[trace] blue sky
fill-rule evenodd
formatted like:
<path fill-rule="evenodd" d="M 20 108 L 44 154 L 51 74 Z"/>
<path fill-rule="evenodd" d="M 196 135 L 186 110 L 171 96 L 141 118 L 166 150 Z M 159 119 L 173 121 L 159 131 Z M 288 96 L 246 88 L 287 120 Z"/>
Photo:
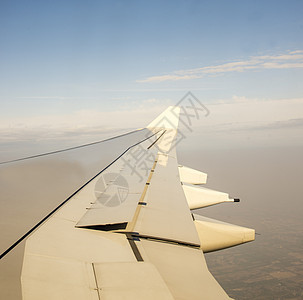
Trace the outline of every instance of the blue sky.
<path fill-rule="evenodd" d="M 0 129 L 4 128 L 7 136 L 10 129 L 52 127 L 57 122 L 54 130 L 59 130 L 108 125 L 115 126 L 115 112 L 127 112 L 119 120 L 125 122 L 138 110 L 145 111 L 146 119 L 154 117 L 153 113 L 167 105 L 175 103 L 188 91 L 192 91 L 199 99 L 208 104 L 244 102 L 250 105 L 258 101 L 261 111 L 263 103 L 274 103 L 272 107 L 276 108 L 275 101 L 288 101 L 291 107 L 293 102 L 302 104 L 303 52 L 303 1 L 286 1 L 4 1 L 0 1 Z M 294 112 L 276 111 L 277 118 L 272 122 L 284 122 L 295 119 L 303 119 L 303 115 L 298 114 L 298 108 Z M 80 116 L 86 119 L 99 118 L 105 121 L 86 124 Z M 105 119 L 103 112 L 112 112 L 110 121 Z M 133 119 L 130 126 L 137 126 Z M 213 109 L 213 119 L 217 115 Z"/>

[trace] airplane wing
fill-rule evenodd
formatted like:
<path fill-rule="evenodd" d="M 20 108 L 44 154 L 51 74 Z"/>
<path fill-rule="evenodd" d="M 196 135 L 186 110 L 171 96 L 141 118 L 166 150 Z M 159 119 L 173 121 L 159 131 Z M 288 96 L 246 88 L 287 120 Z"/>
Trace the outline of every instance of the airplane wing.
<path fill-rule="evenodd" d="M 98 172 L 91 178 L 58 210 L 35 231 L 26 241 L 22 273 L 22 294 L 24 300 L 45 299 L 197 299 L 230 299 L 208 270 L 203 253 L 222 249 L 253 240 L 254 230 L 241 227 L 194 215 L 191 210 L 224 202 L 239 201 L 235 199 L 229 199 L 227 194 L 210 190 L 199 186 L 206 183 L 207 175 L 199 171 L 178 165 L 175 147 L 178 133 L 179 107 L 169 107 L 134 139 L 103 169 Z"/>

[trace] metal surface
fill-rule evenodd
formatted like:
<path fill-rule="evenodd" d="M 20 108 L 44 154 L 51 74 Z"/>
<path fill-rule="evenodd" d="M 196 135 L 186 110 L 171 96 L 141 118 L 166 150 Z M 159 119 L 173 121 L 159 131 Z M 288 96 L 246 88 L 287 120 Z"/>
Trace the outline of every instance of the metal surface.
<path fill-rule="evenodd" d="M 27 239 L 24 257 L 22 276 L 23 300 L 48 299 L 201 299 L 230 299 L 209 272 L 203 254 L 205 236 L 201 235 L 200 229 L 205 227 L 205 221 L 194 221 L 181 184 L 175 147 L 176 143 L 179 108 L 172 107 L 168 109 L 151 123 L 148 131 L 141 131 L 149 136 L 154 134 L 150 140 L 140 134 L 105 168 L 91 178 L 57 211 Z M 198 170 L 189 171 L 192 182 L 200 182 Z M 212 191 L 213 196 L 224 200 L 227 195 Z M 145 167 L 145 173 L 137 172 L 142 162 Z M 117 195 L 117 187 L 122 191 L 123 197 L 119 199 Z"/>

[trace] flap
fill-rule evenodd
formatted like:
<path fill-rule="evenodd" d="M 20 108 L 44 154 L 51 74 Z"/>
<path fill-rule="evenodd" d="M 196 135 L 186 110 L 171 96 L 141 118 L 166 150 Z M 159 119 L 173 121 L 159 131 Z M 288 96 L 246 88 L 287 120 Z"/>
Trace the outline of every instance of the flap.
<path fill-rule="evenodd" d="M 91 197 L 91 205 L 81 219 L 77 223 L 76 227 L 85 227 L 128 222 L 132 220 L 137 206 L 156 157 L 156 150 L 152 149 L 148 149 L 151 141 L 146 141 L 130 149 L 114 164 L 89 184 L 81 194 L 85 197 Z"/>

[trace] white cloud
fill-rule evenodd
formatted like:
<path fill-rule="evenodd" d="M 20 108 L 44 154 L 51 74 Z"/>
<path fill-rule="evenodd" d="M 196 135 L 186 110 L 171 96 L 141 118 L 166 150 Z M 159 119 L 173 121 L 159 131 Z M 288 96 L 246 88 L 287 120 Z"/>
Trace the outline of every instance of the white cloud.
<path fill-rule="evenodd" d="M 16 99 L 33 100 L 63 100 L 76 99 L 72 97 L 56 96 L 27 96 L 25 97 L 16 97 Z"/>
<path fill-rule="evenodd" d="M 278 55 L 254 56 L 247 60 L 231 62 L 218 65 L 208 66 L 192 69 L 182 70 L 178 70 L 170 74 L 161 75 L 153 76 L 143 79 L 136 81 L 139 82 L 153 82 L 174 81 L 194 79 L 201 78 L 205 76 L 222 74 L 230 72 L 242 72 L 250 70 L 271 69 L 301 68 L 303 68 L 303 50 L 298 50 L 296 51 L 290 51 L 285 54 Z"/>
<path fill-rule="evenodd" d="M 159 76 L 153 76 L 146 79 L 141 80 L 137 80 L 137 82 L 154 82 L 169 81 L 173 81 L 184 80 L 201 78 L 203 76 L 195 75 L 161 75 Z M 176 73 L 178 73 L 177 71 Z"/>
<path fill-rule="evenodd" d="M 192 141 L 201 139 L 206 147 L 247 147 L 303 145 L 303 141 L 301 137 L 303 134 L 303 98 L 279 99 L 251 99 L 240 96 L 233 96 L 232 99 L 221 100 L 220 102 L 206 105 L 210 112 L 209 116 L 201 120 L 193 129 L 193 136 L 198 135 Z"/>
<path fill-rule="evenodd" d="M 274 143 L 282 145 L 301 143 L 303 132 L 302 120 L 303 116 L 303 98 L 281 99 L 253 99 L 240 95 L 235 95 L 229 99 L 224 99 L 214 102 L 203 103 L 210 112 L 209 117 L 203 117 L 193 123 L 192 132 L 180 130 L 186 135 L 185 145 L 209 147 L 224 147 L 230 144 L 232 147 L 269 145 Z M 0 144 L 32 143 L 37 144 L 44 144 L 46 149 L 59 149 L 104 139 L 145 126 L 172 103 L 162 102 L 158 99 L 150 98 L 141 103 L 120 110 L 109 112 L 104 112 L 93 110 L 82 110 L 60 115 L 47 115 L 28 118 L 0 119 Z M 49 147 L 50 143 L 56 143 L 54 148 Z"/>
<path fill-rule="evenodd" d="M 303 53 L 303 50 L 297 50 L 293 51 L 288 52 L 291 54 Z"/>
<path fill-rule="evenodd" d="M 233 101 L 237 103 L 238 101 L 238 103 L 242 102 L 246 102 L 250 101 L 247 97 L 243 96 L 241 96 L 233 95 L 232 98 Z"/>
<path fill-rule="evenodd" d="M 160 100 L 151 98 L 145 100 L 141 103 L 134 103 L 115 111 L 109 112 L 93 110 L 81 110 L 72 112 L 67 114 L 53 115 L 44 115 L 28 117 L 10 118 L 0 118 L 0 144 L 11 141 L 20 140 L 66 140 L 75 140 L 78 145 L 89 139 L 92 141 L 114 136 L 120 133 L 143 127 L 149 123 L 171 103 L 169 100 Z"/>

